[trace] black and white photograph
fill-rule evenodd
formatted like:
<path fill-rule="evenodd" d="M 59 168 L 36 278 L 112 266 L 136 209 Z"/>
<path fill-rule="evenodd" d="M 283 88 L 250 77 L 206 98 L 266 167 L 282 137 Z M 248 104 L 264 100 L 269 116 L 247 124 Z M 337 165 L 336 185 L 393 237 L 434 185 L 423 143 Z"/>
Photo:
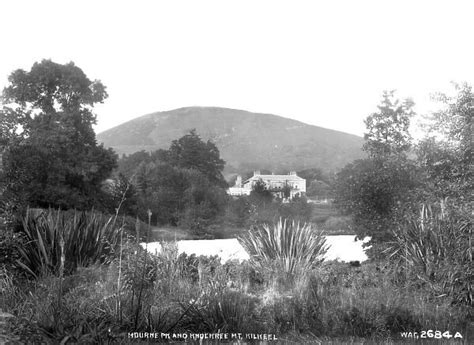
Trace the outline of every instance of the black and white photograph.
<path fill-rule="evenodd" d="M 256 344 L 260 345 L 301 344 L 419 345 L 474 344 L 474 265 L 473 261 L 474 179 L 473 147 L 474 131 L 474 2 L 467 0 L 312 0 L 116 0 L 2 0 L 0 10 L 0 344 Z"/>

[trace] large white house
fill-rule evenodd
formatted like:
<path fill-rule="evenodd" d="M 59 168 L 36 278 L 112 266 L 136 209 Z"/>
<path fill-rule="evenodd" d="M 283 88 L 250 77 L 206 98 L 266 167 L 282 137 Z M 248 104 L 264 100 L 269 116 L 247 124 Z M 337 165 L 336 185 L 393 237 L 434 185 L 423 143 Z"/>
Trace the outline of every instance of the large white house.
<path fill-rule="evenodd" d="M 292 199 L 296 196 L 303 196 L 306 192 L 306 180 L 296 175 L 296 172 L 291 172 L 286 175 L 277 175 L 273 174 L 269 175 L 264 175 L 260 174 L 260 171 L 255 171 L 253 176 L 247 180 L 243 182 L 241 176 L 238 175 L 235 186 L 228 189 L 228 194 L 235 196 L 249 195 L 253 189 L 254 185 L 259 181 L 263 182 L 268 190 L 277 197 L 284 199 L 285 197 L 285 192 L 289 193 L 289 199 Z"/>

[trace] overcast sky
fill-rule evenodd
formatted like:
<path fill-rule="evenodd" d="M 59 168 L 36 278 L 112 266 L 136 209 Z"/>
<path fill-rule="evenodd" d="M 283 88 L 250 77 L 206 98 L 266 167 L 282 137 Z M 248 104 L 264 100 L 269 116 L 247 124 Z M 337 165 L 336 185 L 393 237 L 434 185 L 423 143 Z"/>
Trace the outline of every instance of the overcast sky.
<path fill-rule="evenodd" d="M 109 98 L 96 109 L 99 132 L 147 113 L 189 106 L 218 106 L 280 115 L 324 127 L 361 135 L 364 131 L 363 119 L 375 110 L 384 89 L 397 89 L 400 97 L 413 97 L 421 114 L 433 107 L 429 101 L 430 92 L 450 90 L 450 81 L 474 83 L 474 1 L 352 1 L 222 1 L 138 1 L 40 1 L 2 0 L 0 4 L 1 51 L 0 56 L 0 88 L 6 85 L 8 75 L 17 68 L 29 70 L 34 62 L 46 58 L 62 64 L 73 60 L 91 79 L 100 79 L 107 87 Z"/>

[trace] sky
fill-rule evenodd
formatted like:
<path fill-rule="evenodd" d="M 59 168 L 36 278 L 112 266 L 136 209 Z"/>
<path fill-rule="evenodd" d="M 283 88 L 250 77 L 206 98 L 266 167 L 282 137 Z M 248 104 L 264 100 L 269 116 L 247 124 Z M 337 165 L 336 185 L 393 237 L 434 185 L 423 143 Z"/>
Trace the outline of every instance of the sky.
<path fill-rule="evenodd" d="M 83 70 L 90 79 L 100 79 L 106 86 L 110 98 L 96 108 L 98 122 L 95 129 L 100 132 L 145 114 L 190 106 L 217 106 L 279 115 L 322 127 L 363 135 L 365 128 L 362 120 L 377 109 L 383 90 L 396 90 L 399 98 L 412 97 L 420 115 L 437 108 L 430 100 L 431 93 L 452 90 L 451 82 L 467 82 L 474 85 L 474 20 L 474 1 L 382 1 L 314 1 L 244 1 L 195 1 L 139 1 L 63 1 L 49 1 L 1 0 L 0 7 L 1 50 L 0 55 L 0 88 L 6 87 L 8 75 L 17 68 L 29 70 L 34 62 L 50 59 L 58 63 L 73 62 Z"/>

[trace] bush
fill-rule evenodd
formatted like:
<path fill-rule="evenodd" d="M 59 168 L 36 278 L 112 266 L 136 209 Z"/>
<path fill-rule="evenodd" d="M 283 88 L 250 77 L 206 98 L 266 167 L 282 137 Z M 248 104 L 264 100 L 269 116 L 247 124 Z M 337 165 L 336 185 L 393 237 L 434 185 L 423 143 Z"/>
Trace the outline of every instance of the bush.
<path fill-rule="evenodd" d="M 109 255 L 113 255 L 118 244 L 120 228 L 116 227 L 112 218 L 93 212 L 76 212 L 56 211 L 51 209 L 46 211 L 28 210 L 26 215 L 22 221 L 21 233 L 25 239 L 24 243 L 17 249 L 20 254 L 20 258 L 16 263 L 28 273 L 35 277 L 46 273 L 59 274 L 63 272 L 67 274 L 73 272 L 78 266 L 87 266 L 97 262 L 104 262 Z"/>
<path fill-rule="evenodd" d="M 347 264 L 334 262 L 326 262 L 317 268 L 304 285 L 299 285 L 292 292 L 285 305 L 292 317 L 290 321 L 298 328 L 320 335 L 335 337 L 345 336 L 384 339 L 399 336 L 400 332 L 427 329 L 440 329 L 463 330 L 469 319 L 469 313 L 467 309 L 451 305 L 449 298 L 438 297 L 435 301 L 428 293 L 428 288 L 420 286 L 408 288 L 397 284 L 390 266 L 371 263 L 364 263 L 356 269 Z M 296 300 L 296 305 L 291 307 Z"/>
<path fill-rule="evenodd" d="M 442 201 L 439 205 L 422 205 L 419 215 L 409 215 L 398 231 L 393 233 L 394 239 L 387 250 L 395 264 L 413 281 L 428 284 L 433 294 L 440 295 L 446 293 L 452 296 L 453 302 L 472 305 L 473 301 L 473 293 L 471 283 L 474 279 L 472 236 L 472 221 L 468 211 L 454 208 Z"/>
<path fill-rule="evenodd" d="M 183 322 L 183 327 L 193 332 L 206 332 L 213 333 L 222 332 L 245 333 L 260 332 L 256 317 L 256 308 L 258 299 L 238 291 L 224 289 L 222 290 L 211 290 L 197 299 L 181 305 L 183 313 L 187 316 Z"/>
<path fill-rule="evenodd" d="M 123 289 L 129 290 L 135 293 L 143 289 L 147 289 L 153 287 L 154 284 L 158 277 L 158 269 L 156 259 L 142 248 L 141 246 L 135 243 L 126 243 L 123 247 L 121 264 L 119 259 L 115 259 L 113 262 L 121 267 L 121 272 Z"/>
<path fill-rule="evenodd" d="M 278 277 L 285 281 L 292 282 L 295 278 L 304 276 L 324 260 L 323 257 L 329 248 L 325 245 L 325 238 L 321 233 L 317 233 L 311 225 L 298 223 L 280 219 L 280 221 L 272 227 L 265 225 L 249 230 L 246 236 L 239 238 L 239 241 L 250 255 L 250 263 L 258 270 L 269 273 L 272 277 Z"/>
<path fill-rule="evenodd" d="M 356 268 L 344 263 L 324 262 L 311 272 L 306 279 L 297 281 L 290 289 L 281 292 L 258 275 L 248 263 L 229 262 L 223 265 L 212 258 L 178 255 L 175 245 L 165 246 L 158 257 L 149 256 L 135 244 L 125 244 L 121 253 L 122 260 L 116 259 L 109 265 L 95 265 L 79 269 L 68 277 L 43 276 L 20 290 L 13 285 L 8 275 L 0 276 L 0 287 L 9 301 L 1 306 L 16 317 L 9 329 L 25 342 L 46 343 L 74 342 L 81 343 L 130 343 L 126 333 L 131 329 L 138 332 L 190 333 L 205 332 L 273 333 L 283 340 L 305 337 L 335 337 L 334 344 L 340 339 L 363 337 L 365 342 L 381 343 L 399 337 L 399 332 L 429 329 L 448 329 L 466 334 L 470 310 L 452 304 L 447 297 L 431 298 L 426 286 L 399 286 L 390 266 L 366 262 Z"/>
<path fill-rule="evenodd" d="M 236 198 L 230 198 L 225 211 L 224 219 L 226 223 L 232 226 L 240 227 L 244 227 L 248 225 L 248 220 L 250 216 L 252 208 L 252 204 L 250 202 L 249 198 L 245 197 L 240 197 Z"/>
<path fill-rule="evenodd" d="M 288 203 L 280 203 L 278 210 L 278 215 L 282 218 L 290 219 L 304 223 L 310 222 L 311 218 L 311 214 L 313 210 L 313 205 L 308 203 L 306 197 L 296 197 Z"/>
<path fill-rule="evenodd" d="M 22 236 L 9 230 L 4 229 L 0 229 L 0 253 L 2 253 L 0 256 L 0 271 L 7 270 L 16 277 L 20 276 L 22 274 L 22 270 L 18 267 L 17 262 L 20 258 L 20 253 L 17 249 L 23 246 Z"/>

